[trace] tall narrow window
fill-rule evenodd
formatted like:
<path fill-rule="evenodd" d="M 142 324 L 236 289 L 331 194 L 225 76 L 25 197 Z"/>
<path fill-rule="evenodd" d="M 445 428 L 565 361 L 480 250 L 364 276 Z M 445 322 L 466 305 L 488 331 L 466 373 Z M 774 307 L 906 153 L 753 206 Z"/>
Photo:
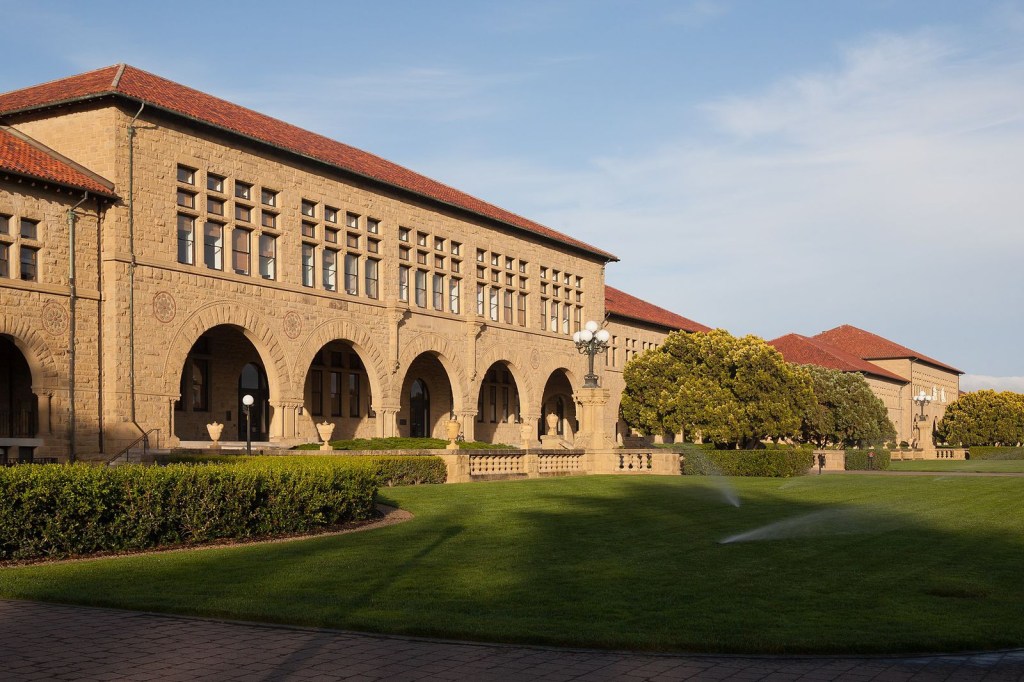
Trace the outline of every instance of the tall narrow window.
<path fill-rule="evenodd" d="M 427 272 L 418 269 L 415 274 L 415 299 L 416 305 L 422 308 L 426 308 L 426 280 Z"/>
<path fill-rule="evenodd" d="M 519 325 L 525 327 L 527 324 L 527 305 L 526 307 L 527 298 L 526 294 L 520 293 L 518 296 L 518 308 L 517 306 L 518 317 L 517 321 Z"/>
<path fill-rule="evenodd" d="M 236 228 L 232 231 L 233 269 L 236 274 L 243 275 L 249 275 L 251 266 L 251 233 L 247 230 Z"/>
<path fill-rule="evenodd" d="M 483 317 L 485 314 L 485 293 L 486 287 L 482 284 L 477 284 L 476 303 L 476 311 L 477 315 Z"/>
<path fill-rule="evenodd" d="M 361 416 L 360 391 L 360 375 L 355 373 L 350 373 L 348 376 L 348 389 L 349 417 L 355 417 L 357 418 Z"/>
<path fill-rule="evenodd" d="M 0 234 L 7 235 L 9 234 L 10 226 L 10 222 L 11 216 L 4 214 L 0 214 Z"/>
<path fill-rule="evenodd" d="M 451 277 L 449 287 L 449 311 L 455 314 L 460 314 L 461 310 L 461 280 Z"/>
<path fill-rule="evenodd" d="M 559 317 L 558 315 L 559 305 L 557 301 L 550 301 L 550 323 L 549 330 L 556 333 L 558 330 L 558 325 Z"/>
<path fill-rule="evenodd" d="M 570 322 L 571 306 L 567 304 L 563 304 L 562 309 L 562 334 L 570 334 Z"/>
<path fill-rule="evenodd" d="M 7 278 L 9 277 L 9 245 L 4 243 L 0 243 L 0 277 Z"/>
<path fill-rule="evenodd" d="M 378 283 L 379 273 L 379 261 L 374 259 L 367 259 L 365 266 L 365 292 L 367 297 L 371 299 L 379 299 Z"/>
<path fill-rule="evenodd" d="M 338 372 L 330 372 L 330 394 L 331 416 L 342 416 L 342 373 Z"/>
<path fill-rule="evenodd" d="M 433 308 L 440 311 L 444 311 L 444 276 L 440 274 L 434 273 L 432 279 L 432 296 Z"/>
<path fill-rule="evenodd" d="M 310 411 L 313 416 L 321 416 L 323 413 L 323 374 L 322 370 L 313 370 L 310 372 L 311 380 L 311 400 Z"/>
<path fill-rule="evenodd" d="M 573 331 L 581 331 L 582 327 L 582 308 L 578 306 L 574 308 L 574 327 Z"/>
<path fill-rule="evenodd" d="M 191 383 L 192 411 L 209 411 L 209 360 L 194 358 L 191 360 L 192 366 L 192 379 Z"/>
<path fill-rule="evenodd" d="M 204 226 L 204 262 L 207 268 L 217 270 L 223 270 L 223 237 L 224 227 L 222 224 L 213 222 L 206 222 Z"/>
<path fill-rule="evenodd" d="M 409 302 L 409 280 L 410 268 L 407 266 L 399 266 L 399 300 L 405 302 Z"/>
<path fill-rule="evenodd" d="M 261 234 L 259 238 L 259 268 L 260 276 L 265 279 L 272 280 L 276 280 L 276 236 L 265 234 Z"/>
<path fill-rule="evenodd" d="M 194 264 L 194 257 L 195 219 L 189 216 L 182 214 L 178 214 L 177 219 L 177 244 L 178 262 L 184 264 L 190 265 Z"/>
<path fill-rule="evenodd" d="M 359 255 L 350 253 L 345 255 L 344 267 L 345 281 L 345 292 L 350 295 L 358 295 L 359 259 Z"/>
<path fill-rule="evenodd" d="M 492 321 L 498 321 L 499 317 L 499 289 L 491 287 L 490 291 L 489 300 L 489 316 Z"/>
<path fill-rule="evenodd" d="M 302 285 L 308 287 L 313 287 L 315 279 L 314 275 L 315 267 L 315 246 L 308 244 L 302 244 Z"/>
<path fill-rule="evenodd" d="M 324 289 L 330 291 L 337 291 L 337 252 L 326 248 L 323 253 L 322 272 Z"/>
<path fill-rule="evenodd" d="M 513 322 L 513 293 L 507 290 L 503 292 L 503 302 L 504 322 L 510 324 Z"/>
<path fill-rule="evenodd" d="M 26 247 L 23 244 L 20 248 L 20 279 L 24 281 L 38 281 L 38 274 L 37 270 L 38 264 L 38 249 Z"/>

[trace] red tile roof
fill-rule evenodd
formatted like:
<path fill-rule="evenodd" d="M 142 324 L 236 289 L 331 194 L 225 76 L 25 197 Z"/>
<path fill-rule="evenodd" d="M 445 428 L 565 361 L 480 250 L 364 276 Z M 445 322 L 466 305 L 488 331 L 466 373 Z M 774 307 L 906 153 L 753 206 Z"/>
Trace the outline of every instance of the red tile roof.
<path fill-rule="evenodd" d="M 642 300 L 610 286 L 605 286 L 605 304 L 606 312 L 613 315 L 656 325 L 672 330 L 681 330 L 689 332 L 710 332 L 711 328 Z"/>
<path fill-rule="evenodd" d="M 858 372 L 904 383 L 909 380 L 817 339 L 797 334 L 788 334 L 767 342 L 781 352 L 787 362 L 798 364 L 809 364 L 845 372 Z"/>
<path fill-rule="evenodd" d="M 106 197 L 114 197 L 112 184 L 19 132 L 0 125 L 0 171 L 76 189 L 85 190 Z"/>
<path fill-rule="evenodd" d="M 964 373 L 960 370 L 877 335 L 850 325 L 843 325 L 818 334 L 814 338 L 825 342 L 842 350 L 866 360 L 879 359 L 891 359 L 908 358 L 924 362 L 945 370 L 959 374 Z"/>
<path fill-rule="evenodd" d="M 505 210 L 374 155 L 130 66 L 121 64 L 0 95 L 0 115 L 15 113 L 111 95 L 121 96 L 256 140 L 493 220 L 596 256 L 608 261 L 618 260 L 614 255 L 523 217 Z"/>

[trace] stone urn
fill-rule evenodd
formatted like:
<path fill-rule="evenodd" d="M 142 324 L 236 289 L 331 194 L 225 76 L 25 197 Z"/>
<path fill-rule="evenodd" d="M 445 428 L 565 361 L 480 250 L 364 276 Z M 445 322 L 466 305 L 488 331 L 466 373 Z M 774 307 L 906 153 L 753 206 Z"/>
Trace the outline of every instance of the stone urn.
<path fill-rule="evenodd" d="M 461 425 L 459 421 L 455 419 L 451 419 L 446 424 L 446 436 L 449 442 L 446 446 L 446 450 L 459 450 L 457 439 L 461 431 Z"/>
<path fill-rule="evenodd" d="M 335 428 L 335 424 L 327 421 L 321 423 L 315 424 L 320 438 L 323 442 L 319 449 L 322 451 L 328 451 L 332 450 L 332 446 L 330 444 L 331 437 Z"/>
<path fill-rule="evenodd" d="M 548 413 L 546 416 L 546 420 L 547 428 L 546 435 L 551 436 L 556 436 L 557 434 L 558 416 L 554 413 Z"/>
<path fill-rule="evenodd" d="M 206 425 L 210 437 L 213 442 L 212 448 L 219 449 L 219 441 L 222 435 L 224 425 L 215 421 Z"/>

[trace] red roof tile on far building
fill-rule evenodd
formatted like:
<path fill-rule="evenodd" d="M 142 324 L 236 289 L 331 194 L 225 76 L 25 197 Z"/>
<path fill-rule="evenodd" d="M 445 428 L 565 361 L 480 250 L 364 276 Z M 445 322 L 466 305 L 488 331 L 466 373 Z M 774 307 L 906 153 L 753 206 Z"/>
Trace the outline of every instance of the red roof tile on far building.
<path fill-rule="evenodd" d="M 614 255 L 436 181 L 372 154 L 125 64 L 108 67 L 0 95 L 0 116 L 110 97 L 124 99 L 188 118 L 342 170 L 506 225 L 609 261 L 619 260 Z"/>
<path fill-rule="evenodd" d="M 866 360 L 883 359 L 910 359 L 920 361 L 948 371 L 960 374 L 965 372 L 889 340 L 851 325 L 843 325 L 821 333 L 812 338 L 817 339 L 846 352 Z"/>
<path fill-rule="evenodd" d="M 25 135 L 4 126 L 0 126 L 0 174 L 9 174 L 51 185 L 86 191 L 109 198 L 115 197 L 112 183 L 89 171 Z"/>
<path fill-rule="evenodd" d="M 808 364 L 846 372 L 857 372 L 907 384 L 907 379 L 817 339 L 791 333 L 767 342 L 780 351 L 787 362 L 798 364 Z"/>
<path fill-rule="evenodd" d="M 708 332 L 711 328 L 626 293 L 611 286 L 605 286 L 605 307 L 607 313 L 632 320 L 643 322 L 663 327 L 670 330 L 681 330 L 689 332 Z"/>

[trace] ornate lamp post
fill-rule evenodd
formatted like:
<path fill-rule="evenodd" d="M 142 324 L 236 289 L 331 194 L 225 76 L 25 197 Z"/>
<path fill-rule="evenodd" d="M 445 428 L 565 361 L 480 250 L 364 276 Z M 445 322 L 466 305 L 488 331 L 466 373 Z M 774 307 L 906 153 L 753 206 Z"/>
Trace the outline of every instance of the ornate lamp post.
<path fill-rule="evenodd" d="M 594 370 L 594 359 L 596 355 L 607 350 L 610 337 L 609 332 L 605 329 L 601 329 L 598 323 L 592 320 L 586 323 L 584 329 L 574 333 L 573 340 L 579 352 L 588 355 L 589 371 L 584 380 L 583 388 L 599 388 L 598 378 Z"/>
<path fill-rule="evenodd" d="M 921 390 L 919 394 L 913 398 L 913 403 L 920 405 L 920 414 L 918 420 L 924 422 L 926 418 L 924 414 L 925 406 L 932 401 L 932 397 Z"/>
<path fill-rule="evenodd" d="M 243 409 L 245 413 L 246 423 L 246 449 L 247 455 L 251 455 L 251 407 L 254 403 L 254 399 L 252 395 L 247 394 L 242 397 Z"/>

